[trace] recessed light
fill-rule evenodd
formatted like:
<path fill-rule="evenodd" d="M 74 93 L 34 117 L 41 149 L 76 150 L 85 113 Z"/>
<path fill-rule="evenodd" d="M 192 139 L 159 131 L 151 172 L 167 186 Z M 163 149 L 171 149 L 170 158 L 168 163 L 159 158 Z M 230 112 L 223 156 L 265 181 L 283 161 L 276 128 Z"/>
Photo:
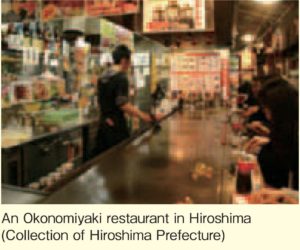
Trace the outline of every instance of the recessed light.
<path fill-rule="evenodd" d="M 245 42 L 249 43 L 254 41 L 254 35 L 250 34 L 246 34 L 242 36 L 242 40 Z"/>
<path fill-rule="evenodd" d="M 270 4 L 275 3 L 280 1 L 282 0 L 254 0 L 257 2 L 265 4 Z"/>

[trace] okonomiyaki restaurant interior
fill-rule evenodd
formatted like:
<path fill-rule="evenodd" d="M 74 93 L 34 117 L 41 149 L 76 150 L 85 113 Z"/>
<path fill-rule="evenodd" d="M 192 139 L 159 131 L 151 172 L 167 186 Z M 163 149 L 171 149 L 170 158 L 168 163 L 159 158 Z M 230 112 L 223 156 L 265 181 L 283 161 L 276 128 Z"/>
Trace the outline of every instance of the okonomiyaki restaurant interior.
<path fill-rule="evenodd" d="M 1 186 L 2 204 L 298 204 L 299 172 L 298 120 L 299 106 L 298 95 L 299 67 L 298 59 L 299 21 L 299 1 L 287 0 L 223 0 L 7 0 L 2 0 L 1 50 Z"/>

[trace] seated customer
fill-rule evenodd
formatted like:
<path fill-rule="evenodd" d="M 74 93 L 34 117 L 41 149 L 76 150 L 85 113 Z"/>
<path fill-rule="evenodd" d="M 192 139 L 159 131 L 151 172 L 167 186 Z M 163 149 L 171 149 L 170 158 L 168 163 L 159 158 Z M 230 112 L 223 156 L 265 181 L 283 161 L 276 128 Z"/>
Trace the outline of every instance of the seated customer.
<path fill-rule="evenodd" d="M 265 122 L 260 121 L 262 120 L 256 120 L 252 121 L 246 125 L 248 130 L 248 134 L 247 135 L 251 137 L 256 135 L 263 136 L 269 136 L 270 132 L 270 130 L 268 124 Z"/>
<path fill-rule="evenodd" d="M 255 137 L 251 139 L 247 146 L 247 150 L 250 151 L 259 146 L 263 146 L 258 156 L 258 159 L 266 185 L 275 188 L 279 188 L 291 186 L 293 189 L 298 190 L 299 183 L 298 176 L 299 167 L 298 164 L 299 161 L 298 156 L 298 91 L 282 79 L 275 79 L 268 83 L 262 90 L 260 98 L 265 114 L 270 123 L 270 137 Z"/>
<path fill-rule="evenodd" d="M 254 204 L 299 204 L 299 195 L 298 191 L 286 188 L 280 189 L 264 188 L 260 190 L 259 190 L 250 195 L 249 203 Z"/>
<path fill-rule="evenodd" d="M 273 76 L 264 76 L 266 77 L 261 77 L 259 80 L 259 89 L 254 90 L 254 92 L 257 98 L 257 102 L 259 105 L 257 112 L 253 113 L 248 117 L 247 122 L 247 127 L 250 132 L 250 134 L 257 135 L 268 136 L 270 132 L 270 123 L 266 117 L 262 107 L 259 102 L 259 96 L 263 94 L 262 93 L 267 91 L 272 88 L 276 87 L 276 86 L 281 84 L 285 84 L 287 82 L 278 81 L 274 81 L 275 77 Z M 261 85 L 265 86 L 262 90 Z"/>
<path fill-rule="evenodd" d="M 270 131 L 268 127 L 269 127 L 269 124 L 267 120 L 259 102 L 259 94 L 261 89 L 262 81 L 264 79 L 256 77 L 254 80 L 252 88 L 252 97 L 247 103 L 249 107 L 248 108 L 244 114 L 245 117 L 247 117 L 247 127 L 250 133 L 250 134 L 257 135 L 261 135 L 265 136 L 269 135 Z"/>
<path fill-rule="evenodd" d="M 261 88 L 261 81 L 258 77 L 254 77 L 253 82 L 250 87 L 249 97 L 248 98 L 245 103 L 246 108 L 242 114 L 245 119 L 246 117 L 246 126 L 248 131 L 247 134 L 251 137 L 255 135 L 264 135 L 262 136 L 268 135 L 270 131 L 269 131 L 265 117 L 263 112 L 259 104 L 258 96 Z"/>
<path fill-rule="evenodd" d="M 239 108 L 243 108 L 243 106 L 251 94 L 251 82 L 247 81 L 245 81 L 239 86 L 238 91 L 239 96 L 246 96 L 246 100 L 244 102 L 244 97 L 243 100 L 238 99 L 238 106 Z"/>
<path fill-rule="evenodd" d="M 252 82 L 251 85 L 251 90 L 250 90 L 248 98 L 245 103 L 248 107 L 248 109 L 251 108 L 253 109 L 254 107 L 258 108 L 259 106 L 258 95 L 261 88 L 261 83 L 259 78 L 258 77 L 254 77 Z"/>

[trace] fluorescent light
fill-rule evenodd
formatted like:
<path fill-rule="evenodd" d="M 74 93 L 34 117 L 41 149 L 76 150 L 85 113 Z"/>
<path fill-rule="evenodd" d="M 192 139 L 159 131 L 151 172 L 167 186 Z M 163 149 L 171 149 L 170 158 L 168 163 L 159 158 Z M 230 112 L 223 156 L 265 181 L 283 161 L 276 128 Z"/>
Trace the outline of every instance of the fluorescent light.
<path fill-rule="evenodd" d="M 256 0 L 254 1 L 259 2 L 265 4 L 270 4 L 275 3 L 280 1 L 282 0 Z"/>
<path fill-rule="evenodd" d="M 78 48 L 85 48 L 86 46 L 86 44 L 83 37 L 78 37 L 75 43 L 75 47 Z"/>
<path fill-rule="evenodd" d="M 254 41 L 254 35 L 250 34 L 246 34 L 242 36 L 242 40 L 245 42 L 249 43 Z"/>

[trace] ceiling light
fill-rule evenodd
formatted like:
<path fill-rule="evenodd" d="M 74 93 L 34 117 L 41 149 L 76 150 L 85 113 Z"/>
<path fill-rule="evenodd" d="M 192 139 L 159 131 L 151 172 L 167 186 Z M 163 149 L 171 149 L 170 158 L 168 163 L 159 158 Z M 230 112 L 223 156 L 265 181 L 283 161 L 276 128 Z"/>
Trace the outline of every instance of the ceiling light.
<path fill-rule="evenodd" d="M 254 1 L 259 2 L 265 4 L 270 4 L 275 3 L 280 1 L 282 0 L 256 0 Z"/>
<path fill-rule="evenodd" d="M 258 43 L 256 43 L 255 46 L 257 49 L 262 49 L 264 47 L 264 43 L 262 42 Z"/>
<path fill-rule="evenodd" d="M 242 36 L 242 40 L 245 42 L 249 43 L 254 41 L 254 35 L 250 34 L 246 34 Z"/>

